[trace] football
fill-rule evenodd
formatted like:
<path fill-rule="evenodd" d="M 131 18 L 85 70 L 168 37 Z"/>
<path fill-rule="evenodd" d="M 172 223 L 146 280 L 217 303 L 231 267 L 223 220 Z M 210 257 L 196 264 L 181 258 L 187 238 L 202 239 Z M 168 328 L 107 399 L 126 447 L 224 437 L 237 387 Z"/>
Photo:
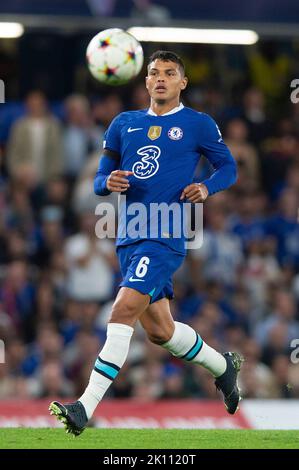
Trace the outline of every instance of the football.
<path fill-rule="evenodd" d="M 137 76 L 142 67 L 144 58 L 142 47 L 135 37 L 121 29 L 116 28 L 103 30 L 92 38 L 87 48 L 86 54 L 88 67 L 92 75 L 100 82 L 108 85 L 112 85 L 116 86 L 125 84 Z"/>

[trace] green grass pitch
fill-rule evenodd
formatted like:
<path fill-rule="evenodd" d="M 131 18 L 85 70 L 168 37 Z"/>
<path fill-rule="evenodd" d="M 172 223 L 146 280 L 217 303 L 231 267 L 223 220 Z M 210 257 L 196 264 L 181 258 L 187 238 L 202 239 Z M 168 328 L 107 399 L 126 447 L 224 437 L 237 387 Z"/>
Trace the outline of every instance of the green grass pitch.
<path fill-rule="evenodd" d="M 83 434 L 75 438 L 65 434 L 64 429 L 50 428 L 41 428 L 37 429 L 29 428 L 6 428 L 0 430 L 0 449 L 109 449 L 238 449 L 299 449 L 299 431 L 259 430 L 203 430 L 161 429 L 86 429 Z"/>

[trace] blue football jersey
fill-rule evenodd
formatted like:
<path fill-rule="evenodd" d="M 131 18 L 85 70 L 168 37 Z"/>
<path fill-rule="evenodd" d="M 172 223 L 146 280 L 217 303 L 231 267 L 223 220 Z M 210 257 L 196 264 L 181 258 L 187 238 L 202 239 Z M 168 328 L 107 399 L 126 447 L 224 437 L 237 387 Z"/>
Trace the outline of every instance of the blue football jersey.
<path fill-rule="evenodd" d="M 143 238 L 152 238 L 168 245 L 175 251 L 185 253 L 185 237 L 182 228 L 181 236 L 177 236 L 180 231 L 172 211 L 170 211 L 170 225 L 163 226 L 164 221 L 158 220 L 155 211 L 150 210 L 153 203 L 159 204 L 166 203 L 169 207 L 173 202 L 181 208 L 181 216 L 184 201 L 180 201 L 180 196 L 184 188 L 193 182 L 193 178 L 196 166 L 201 155 L 205 155 L 216 171 L 223 168 L 223 177 L 213 175 L 204 181 L 210 194 L 226 188 L 235 181 L 236 173 L 236 168 L 234 160 L 229 150 L 223 141 L 218 126 L 210 116 L 181 105 L 176 112 L 169 113 L 160 116 L 151 114 L 147 110 L 123 112 L 114 119 L 105 134 L 104 148 L 116 152 L 120 157 L 118 169 L 131 171 L 135 174 L 128 176 L 130 187 L 125 193 L 126 201 L 120 204 L 118 235 L 116 245 L 127 245 Z M 133 229 L 137 214 L 140 223 L 138 229 L 142 224 L 146 229 L 137 238 Z M 145 209 L 142 214 L 134 211 L 133 203 L 142 203 Z M 148 231 L 157 225 L 158 233 Z M 181 217 L 179 224 L 183 224 L 183 217 Z"/>

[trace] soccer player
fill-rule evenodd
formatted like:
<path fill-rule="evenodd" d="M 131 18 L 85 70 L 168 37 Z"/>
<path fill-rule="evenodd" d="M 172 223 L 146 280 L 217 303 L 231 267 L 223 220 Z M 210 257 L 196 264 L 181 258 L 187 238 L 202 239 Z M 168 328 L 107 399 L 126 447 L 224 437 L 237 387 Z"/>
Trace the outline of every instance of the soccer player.
<path fill-rule="evenodd" d="M 179 204 L 181 208 L 185 202 L 202 203 L 208 196 L 227 188 L 236 181 L 236 164 L 229 150 L 223 141 L 219 130 L 212 118 L 205 114 L 186 107 L 180 101 L 180 95 L 187 85 L 183 63 L 175 53 L 167 51 L 157 51 L 149 59 L 146 87 L 151 99 L 150 108 L 146 110 L 123 112 L 114 119 L 106 132 L 103 151 L 94 183 L 95 194 L 107 195 L 111 192 L 118 192 L 126 195 L 126 205 L 142 203 L 146 209 L 153 203 Z M 67 432 L 78 435 L 82 432 L 108 388 L 118 374 L 126 359 L 135 324 L 139 320 L 151 341 L 160 345 L 176 357 L 206 367 L 215 378 L 216 387 L 223 393 L 225 406 L 230 414 L 235 414 L 240 398 L 237 377 L 243 359 L 237 353 L 229 352 L 221 354 L 205 343 L 198 332 L 186 324 L 174 321 L 171 314 L 169 301 L 173 296 L 171 277 L 183 262 L 186 253 L 184 236 L 174 237 L 174 221 L 167 233 L 163 232 L 152 238 L 147 235 L 133 237 L 129 230 L 117 238 L 117 251 L 123 280 L 113 306 L 107 329 L 107 339 L 96 361 L 87 387 L 82 396 L 75 403 L 67 404 L 52 402 L 49 408 L 51 413 L 64 423 Z M 212 175 L 200 183 L 192 183 L 194 171 L 201 154 L 204 154 L 214 168 Z M 145 224 L 153 222 L 147 212 L 146 219 L 141 222 Z M 127 207 L 120 206 L 120 212 Z M 125 217 L 130 218 L 126 209 Z"/>

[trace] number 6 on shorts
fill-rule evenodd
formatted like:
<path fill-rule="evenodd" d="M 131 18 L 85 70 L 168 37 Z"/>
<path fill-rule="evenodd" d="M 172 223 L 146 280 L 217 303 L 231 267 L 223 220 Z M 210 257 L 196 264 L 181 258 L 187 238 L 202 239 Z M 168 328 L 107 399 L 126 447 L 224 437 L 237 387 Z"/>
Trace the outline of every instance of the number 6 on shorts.
<path fill-rule="evenodd" d="M 136 268 L 136 269 L 135 273 L 138 278 L 141 278 L 145 276 L 147 272 L 148 268 L 147 266 L 150 262 L 150 260 L 147 256 L 143 256 L 140 260 Z"/>

